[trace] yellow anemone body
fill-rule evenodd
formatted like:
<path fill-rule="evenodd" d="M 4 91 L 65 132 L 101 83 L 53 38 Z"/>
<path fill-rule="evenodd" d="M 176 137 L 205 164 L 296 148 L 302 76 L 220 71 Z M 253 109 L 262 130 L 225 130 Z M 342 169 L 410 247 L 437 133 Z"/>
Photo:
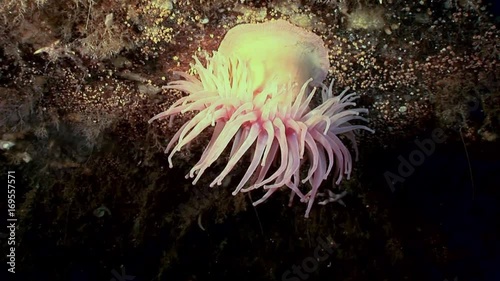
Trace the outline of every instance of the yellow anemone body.
<path fill-rule="evenodd" d="M 225 57 L 234 57 L 241 61 L 246 63 L 248 74 L 252 79 L 254 94 L 260 92 L 272 84 L 276 85 L 294 85 L 300 88 L 306 81 L 312 78 L 311 86 L 319 86 L 327 76 L 329 65 L 328 52 L 321 38 L 314 33 L 293 25 L 283 20 L 279 20 L 256 24 L 241 24 L 229 30 L 220 44 L 218 52 Z M 289 98 L 293 100 L 298 91 L 292 91 Z"/>

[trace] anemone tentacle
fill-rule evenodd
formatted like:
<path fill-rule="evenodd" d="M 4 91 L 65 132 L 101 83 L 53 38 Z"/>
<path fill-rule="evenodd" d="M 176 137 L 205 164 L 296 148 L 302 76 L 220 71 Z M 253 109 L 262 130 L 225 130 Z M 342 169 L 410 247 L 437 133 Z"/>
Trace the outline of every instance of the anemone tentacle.
<path fill-rule="evenodd" d="M 260 189 L 265 190 L 263 197 L 254 202 L 254 206 L 262 203 L 283 186 L 291 190 L 290 203 L 296 195 L 307 205 L 305 217 L 308 217 L 321 184 L 333 172 L 334 183 L 338 185 L 344 177 L 349 178 L 352 171 L 352 155 L 339 136 L 344 136 L 351 144 L 357 157 L 355 131 L 362 130 L 373 132 L 368 126 L 351 122 L 355 121 L 368 122 L 364 116 L 369 110 L 355 107 L 355 100 L 360 96 L 355 93 L 349 93 L 347 88 L 337 96 L 333 95 L 333 80 L 328 87 L 322 84 L 320 91 L 323 102 L 313 109 L 310 104 L 318 88 L 310 88 L 311 78 L 299 87 L 294 83 L 279 84 L 269 80 L 264 87 L 253 82 L 255 75 L 249 70 L 246 62 L 237 57 L 226 57 L 214 51 L 213 56 L 208 58 L 205 67 L 196 56 L 193 67 L 196 71 L 196 76 L 185 73 L 178 73 L 184 80 L 170 82 L 165 88 L 178 90 L 188 94 L 177 101 L 167 110 L 152 117 L 149 122 L 159 119 L 171 118 L 184 112 L 196 112 L 195 116 L 181 127 L 172 138 L 167 147 L 166 152 L 171 151 L 168 160 L 171 168 L 173 155 L 182 149 L 208 127 L 214 126 L 213 134 L 201 157 L 185 177 L 194 178 L 193 184 L 197 183 L 206 170 L 230 147 L 228 162 L 221 172 L 211 181 L 210 186 L 221 185 L 224 179 L 228 176 L 247 154 L 251 154 L 249 165 L 232 194 Z M 308 167 L 306 176 L 301 179 L 300 174 L 301 167 Z M 278 167 L 272 168 L 275 161 Z"/>

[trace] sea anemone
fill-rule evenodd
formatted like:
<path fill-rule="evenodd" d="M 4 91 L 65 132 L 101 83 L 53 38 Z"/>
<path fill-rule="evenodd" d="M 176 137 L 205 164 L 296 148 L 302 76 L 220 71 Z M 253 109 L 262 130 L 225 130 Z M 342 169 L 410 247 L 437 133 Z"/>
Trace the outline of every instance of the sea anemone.
<path fill-rule="evenodd" d="M 252 57 L 250 52 L 242 51 L 237 40 L 230 44 L 222 42 L 219 52 L 214 51 L 212 57 L 207 57 L 206 68 L 196 56 L 193 68 L 197 76 L 180 73 L 184 80 L 170 82 L 166 89 L 176 89 L 188 94 L 175 102 L 169 109 L 151 118 L 148 122 L 169 117 L 171 122 L 176 114 L 188 112 L 198 112 L 195 116 L 181 127 L 167 145 L 166 152 L 171 151 L 167 161 L 172 168 L 172 157 L 208 127 L 214 127 L 212 136 L 200 159 L 192 168 L 186 177 L 194 178 L 193 184 L 197 183 L 204 171 L 216 161 L 232 141 L 228 162 L 220 174 L 211 182 L 210 186 L 221 185 L 224 178 L 228 175 L 247 152 L 251 152 L 251 158 L 246 172 L 232 193 L 246 192 L 260 188 L 266 191 L 263 197 L 253 204 L 257 205 L 265 201 L 276 191 L 285 186 L 291 189 L 290 205 L 296 194 L 308 206 L 304 216 L 308 217 L 322 181 L 326 179 L 332 171 L 338 185 L 345 175 L 348 179 L 352 170 L 352 156 L 339 136 L 344 136 L 351 142 L 356 153 L 355 131 L 359 129 L 373 131 L 364 125 L 350 123 L 354 120 L 367 121 L 360 113 L 367 113 L 366 109 L 352 107 L 356 105 L 354 101 L 358 96 L 345 90 L 335 98 L 332 93 L 333 82 L 327 87 L 321 83 L 326 73 L 324 66 L 325 47 L 316 45 L 319 37 L 309 32 L 306 39 L 300 38 L 293 42 L 276 40 L 276 34 L 264 40 L 271 40 L 270 48 L 282 48 L 279 56 L 266 53 L 265 58 L 272 61 L 268 63 L 258 56 Z M 321 89 L 322 103 L 311 110 L 310 104 L 318 87 L 311 87 L 311 82 Z M 282 21 L 273 22 L 288 28 L 291 32 L 278 28 L 280 33 L 293 38 L 292 32 L 299 28 Z M 253 30 L 261 30 L 252 35 L 247 29 L 247 36 L 263 38 L 259 33 L 267 30 L 259 26 Z M 282 67 L 278 61 L 285 61 L 290 65 L 290 60 L 297 65 Z M 301 179 L 301 167 L 308 167 L 307 173 Z M 307 192 L 303 191 L 306 187 L 300 184 L 307 182 L 310 187 Z M 308 54 L 311 58 L 301 55 L 301 51 Z M 254 25 L 242 25 L 247 28 Z"/>

